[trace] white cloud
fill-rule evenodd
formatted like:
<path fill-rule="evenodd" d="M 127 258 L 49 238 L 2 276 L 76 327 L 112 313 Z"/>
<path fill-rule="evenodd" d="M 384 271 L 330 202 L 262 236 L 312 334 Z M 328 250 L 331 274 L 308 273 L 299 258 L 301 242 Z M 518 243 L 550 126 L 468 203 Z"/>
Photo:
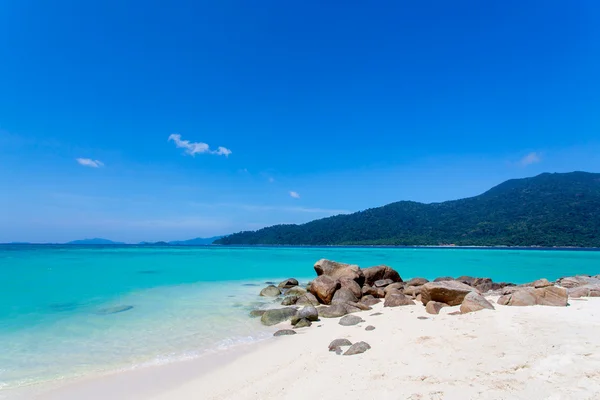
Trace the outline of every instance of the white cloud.
<path fill-rule="evenodd" d="M 538 152 L 531 152 L 522 158 L 519 162 L 520 165 L 524 167 L 537 163 L 541 162 L 542 161 L 541 156 Z"/>
<path fill-rule="evenodd" d="M 88 167 L 96 168 L 103 167 L 104 163 L 98 160 L 94 160 L 87 158 L 77 158 L 76 160 L 80 165 Z"/>
<path fill-rule="evenodd" d="M 223 155 L 227 157 L 232 153 L 230 149 L 220 146 L 215 150 L 211 150 L 208 144 L 200 142 L 191 142 L 187 140 L 182 140 L 180 134 L 171 134 L 168 139 L 169 141 L 173 141 L 177 148 L 183 148 L 186 153 L 193 156 L 204 153 L 218 155 Z"/>
<path fill-rule="evenodd" d="M 294 191 L 290 191 L 289 194 L 292 198 L 299 199 L 300 197 L 299 193 L 298 193 Z"/>

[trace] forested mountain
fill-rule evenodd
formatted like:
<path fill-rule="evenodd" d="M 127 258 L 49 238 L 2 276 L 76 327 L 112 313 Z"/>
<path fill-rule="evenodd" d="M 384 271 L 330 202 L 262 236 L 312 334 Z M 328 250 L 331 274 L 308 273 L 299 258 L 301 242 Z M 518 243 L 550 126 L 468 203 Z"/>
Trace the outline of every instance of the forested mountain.
<path fill-rule="evenodd" d="M 458 200 L 427 204 L 409 201 L 403 201 L 347 215 L 340 215 L 317 220 L 301 225 L 278 225 L 251 232 L 242 232 L 230 235 L 216 241 L 215 244 L 313 245 L 429 245 L 452 244 L 458 245 L 561 246 L 600 247 L 600 174 L 581 172 L 566 173 L 545 173 L 532 178 L 509 180 L 478 196 Z"/>

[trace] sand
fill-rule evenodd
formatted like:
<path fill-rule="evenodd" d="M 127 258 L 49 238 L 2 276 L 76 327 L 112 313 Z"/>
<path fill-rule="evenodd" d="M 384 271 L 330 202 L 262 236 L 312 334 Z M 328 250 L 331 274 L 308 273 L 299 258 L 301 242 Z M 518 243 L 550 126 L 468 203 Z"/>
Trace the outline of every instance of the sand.
<path fill-rule="evenodd" d="M 366 321 L 355 326 L 340 326 L 337 319 L 325 319 L 308 328 L 299 329 L 297 335 L 276 337 L 249 347 L 235 349 L 225 354 L 208 356 L 198 360 L 159 367 L 148 368 L 72 384 L 38 397 L 43 400 L 98 399 L 128 399 L 172 400 L 203 399 L 536 399 L 600 399 L 600 297 L 570 301 L 570 306 L 565 308 L 540 306 L 524 307 L 496 306 L 496 310 L 486 310 L 464 315 L 449 315 L 456 307 L 444 308 L 439 315 L 428 315 L 421 305 L 384 309 L 380 303 L 370 310 L 358 314 Z M 373 347 L 362 355 L 342 356 L 328 351 L 328 344 L 335 338 L 348 338 L 351 342 L 366 341 Z M 367 325 L 376 326 L 374 331 L 364 331 Z M 378 311 L 384 315 L 370 316 Z M 285 323 L 278 328 L 290 327 Z"/>

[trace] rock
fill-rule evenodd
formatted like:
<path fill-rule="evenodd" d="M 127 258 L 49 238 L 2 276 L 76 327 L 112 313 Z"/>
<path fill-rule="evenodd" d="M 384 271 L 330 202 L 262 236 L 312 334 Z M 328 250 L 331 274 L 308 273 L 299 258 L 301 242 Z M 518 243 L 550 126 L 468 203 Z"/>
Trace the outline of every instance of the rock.
<path fill-rule="evenodd" d="M 488 301 L 480 294 L 475 292 L 469 292 L 465 297 L 462 304 L 461 303 L 460 309 L 461 313 L 465 314 L 466 313 L 473 312 L 481 310 L 486 309 L 494 310 L 494 306 Z"/>
<path fill-rule="evenodd" d="M 346 306 L 349 312 L 354 312 L 371 310 L 372 308 L 370 306 L 360 302 L 346 302 L 341 304 L 347 305 Z M 359 310 L 354 310 L 354 309 L 358 309 Z M 353 310 L 350 309 L 352 308 Z"/>
<path fill-rule="evenodd" d="M 434 301 L 429 301 L 426 305 L 426 312 L 430 314 L 437 315 L 442 308 L 446 306 L 446 304 Z"/>
<path fill-rule="evenodd" d="M 352 346 L 352 344 L 349 340 L 344 338 L 345 339 L 336 339 L 332 341 L 329 345 L 329 351 L 335 351 L 337 347 L 338 348 L 339 348 L 343 346 Z"/>
<path fill-rule="evenodd" d="M 383 288 L 389 285 L 394 283 L 394 281 L 390 279 L 382 279 L 374 282 L 374 286 L 377 288 Z"/>
<path fill-rule="evenodd" d="M 260 291 L 260 296 L 267 297 L 278 297 L 281 293 L 280 289 L 276 287 L 274 285 L 270 285 Z"/>
<path fill-rule="evenodd" d="M 414 301 L 402 293 L 400 292 L 390 292 L 386 295 L 384 303 L 384 307 L 393 307 L 411 305 L 415 305 Z"/>
<path fill-rule="evenodd" d="M 370 295 L 377 298 L 384 298 L 386 293 L 384 289 L 380 288 L 376 288 L 366 285 L 362 288 L 363 297 L 365 295 Z"/>
<path fill-rule="evenodd" d="M 370 315 L 371 316 L 376 316 L 383 315 L 383 313 L 379 312 L 377 312 Z"/>
<path fill-rule="evenodd" d="M 97 314 L 100 315 L 107 315 L 121 313 L 127 311 L 128 311 L 134 308 L 134 306 L 130 305 L 121 305 L 119 306 L 109 307 L 98 310 Z"/>
<path fill-rule="evenodd" d="M 440 282 L 430 282 L 425 284 L 421 288 L 422 303 L 425 305 L 431 300 L 445 303 L 452 306 L 460 305 L 467 294 L 475 289 L 463 283 L 456 281 L 442 281 Z"/>
<path fill-rule="evenodd" d="M 593 277 L 586 276 L 582 275 L 578 275 L 580 276 L 562 278 L 558 280 L 558 284 L 563 287 L 569 289 L 590 284 L 600 284 L 600 279 Z"/>
<path fill-rule="evenodd" d="M 452 281 L 455 279 L 452 277 L 439 277 L 433 280 L 435 281 L 432 282 L 439 282 L 448 281 Z"/>
<path fill-rule="evenodd" d="M 429 280 L 422 278 L 417 277 L 417 278 L 410 279 L 410 280 L 406 282 L 406 287 L 415 286 L 421 286 L 429 282 Z"/>
<path fill-rule="evenodd" d="M 358 302 L 358 298 L 349 290 L 344 288 L 339 288 L 335 293 L 331 301 L 332 305 L 333 303 L 342 302 L 342 303 L 349 302 L 354 302 L 352 303 Z"/>
<path fill-rule="evenodd" d="M 422 298 L 421 294 L 419 294 L 415 297 L 415 301 L 418 303 L 422 303 Z"/>
<path fill-rule="evenodd" d="M 296 286 L 289 289 L 285 292 L 286 295 L 291 296 L 297 296 L 299 297 L 307 293 L 307 290 L 299 286 Z"/>
<path fill-rule="evenodd" d="M 376 329 L 374 326 L 370 325 L 366 327 L 365 330 L 366 331 L 372 331 Z"/>
<path fill-rule="evenodd" d="M 343 326 L 351 326 L 356 325 L 360 323 L 365 321 L 360 317 L 355 315 L 347 315 L 345 316 L 344 316 L 340 319 L 339 324 Z"/>
<path fill-rule="evenodd" d="M 361 303 L 368 306 L 372 306 L 381 302 L 381 300 L 372 296 L 373 295 L 366 295 L 360 300 L 360 304 Z"/>
<path fill-rule="evenodd" d="M 357 282 L 361 287 L 365 280 L 365 278 L 362 270 L 357 265 L 345 264 L 325 259 L 321 259 L 315 263 L 314 268 L 318 276 L 328 276 L 335 280 L 345 277 L 349 278 Z"/>
<path fill-rule="evenodd" d="M 405 287 L 406 283 L 404 282 L 397 282 L 389 285 L 384 288 L 384 294 L 388 295 L 387 294 L 388 292 L 394 290 L 403 291 Z"/>
<path fill-rule="evenodd" d="M 455 279 L 455 280 L 459 282 L 463 283 L 470 286 L 473 286 L 474 283 L 477 278 L 472 277 L 468 276 L 461 276 Z"/>
<path fill-rule="evenodd" d="M 319 314 L 317 308 L 313 306 L 309 305 L 298 311 L 296 315 L 301 318 L 305 318 L 309 320 L 310 321 L 317 321 L 319 316 Z"/>
<path fill-rule="evenodd" d="M 557 306 L 567 306 L 568 300 L 568 294 L 565 288 L 554 286 L 550 286 L 548 287 L 539 288 L 527 287 L 522 287 L 510 294 L 504 295 L 497 300 L 498 304 L 510 306 L 530 306 L 534 305 Z"/>
<path fill-rule="evenodd" d="M 548 279 L 543 278 L 538 280 L 537 280 L 532 283 L 531 286 L 535 288 L 542 288 L 547 287 L 555 285 L 547 280 Z"/>
<path fill-rule="evenodd" d="M 282 329 L 284 330 L 279 330 L 272 335 L 275 336 L 283 336 L 290 335 L 294 335 L 297 333 L 293 330 L 289 329 Z"/>
<path fill-rule="evenodd" d="M 352 292 L 354 296 L 359 300 L 362 296 L 362 289 L 360 285 L 354 280 L 347 277 L 343 277 L 339 279 L 340 283 L 342 289 L 346 289 Z"/>
<path fill-rule="evenodd" d="M 482 293 L 484 293 L 493 290 L 495 286 L 491 279 L 489 278 L 475 278 L 472 283 L 471 286 L 475 288 Z"/>
<path fill-rule="evenodd" d="M 307 319 L 305 318 L 301 318 L 295 325 L 294 323 L 294 328 L 300 328 L 309 327 L 313 324 Z"/>
<path fill-rule="evenodd" d="M 288 306 L 296 304 L 297 300 L 298 300 L 298 296 L 287 296 L 282 300 L 281 305 Z"/>
<path fill-rule="evenodd" d="M 346 355 L 354 355 L 363 353 L 369 349 L 371 348 L 369 344 L 365 342 L 361 341 L 354 344 L 342 355 L 348 356 Z"/>
<path fill-rule="evenodd" d="M 279 283 L 278 286 L 280 288 L 288 289 L 297 286 L 299 284 L 297 280 L 293 278 L 289 278 Z"/>
<path fill-rule="evenodd" d="M 334 318 L 343 316 L 349 313 L 345 305 L 339 303 L 326 307 L 319 308 L 319 316 L 325 318 Z"/>
<path fill-rule="evenodd" d="M 308 290 L 323 304 L 330 304 L 335 292 L 342 286 L 338 280 L 334 279 L 327 275 L 321 275 L 311 282 L 311 284 Z"/>
<path fill-rule="evenodd" d="M 424 316 L 421 316 L 417 317 L 417 319 L 422 320 L 427 320 L 430 318 L 425 316 Z"/>
<path fill-rule="evenodd" d="M 422 286 L 412 286 L 404 288 L 403 292 L 406 296 L 407 295 L 415 297 L 420 294 L 422 290 Z"/>
<path fill-rule="evenodd" d="M 265 310 L 253 310 L 249 312 L 250 317 L 254 318 L 261 317 L 265 312 Z"/>
<path fill-rule="evenodd" d="M 315 296 L 311 293 L 307 293 L 305 294 L 300 296 L 296 302 L 296 305 L 307 305 L 318 306 L 319 302 Z"/>
<path fill-rule="evenodd" d="M 290 319 L 297 314 L 297 309 L 290 307 L 275 309 L 266 310 L 261 317 L 261 322 L 265 325 L 269 326 L 277 324 L 285 321 Z"/>
<path fill-rule="evenodd" d="M 593 284 L 585 285 L 569 289 L 568 290 L 568 296 L 572 298 L 591 297 L 600 297 L 600 284 L 595 285 Z"/>
<path fill-rule="evenodd" d="M 394 282 L 402 282 L 401 278 L 397 271 L 388 266 L 382 265 L 362 269 L 365 278 L 364 282 L 370 286 L 374 285 L 375 281 L 386 279 L 390 279 Z"/>

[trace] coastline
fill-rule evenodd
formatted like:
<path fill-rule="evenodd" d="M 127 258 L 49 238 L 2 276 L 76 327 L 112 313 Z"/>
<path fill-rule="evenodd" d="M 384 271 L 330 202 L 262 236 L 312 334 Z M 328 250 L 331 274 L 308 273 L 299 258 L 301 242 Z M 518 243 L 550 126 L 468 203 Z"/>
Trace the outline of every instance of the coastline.
<path fill-rule="evenodd" d="M 39 400 L 102 399 L 126 399 L 179 400 L 199 398 L 208 399 L 226 399 L 383 398 L 428 399 L 482 398 L 491 399 L 518 398 L 572 398 L 591 399 L 600 389 L 600 298 L 572 299 L 570 307 L 552 307 L 542 306 L 520 307 L 497 306 L 495 311 L 488 310 L 460 315 L 449 315 L 459 307 L 446 307 L 437 315 L 429 315 L 421 305 L 385 309 L 381 303 L 374 305 L 372 310 L 355 314 L 366 321 L 355 326 L 338 325 L 339 318 L 322 319 L 311 328 L 298 329 L 296 335 L 270 338 L 264 341 L 198 359 L 81 380 L 35 397 Z M 373 349 L 356 356 L 339 356 L 327 350 L 328 343 L 337 338 L 367 341 Z M 290 328 L 289 322 L 284 322 L 272 328 Z M 367 325 L 375 326 L 375 331 L 364 331 Z"/>

